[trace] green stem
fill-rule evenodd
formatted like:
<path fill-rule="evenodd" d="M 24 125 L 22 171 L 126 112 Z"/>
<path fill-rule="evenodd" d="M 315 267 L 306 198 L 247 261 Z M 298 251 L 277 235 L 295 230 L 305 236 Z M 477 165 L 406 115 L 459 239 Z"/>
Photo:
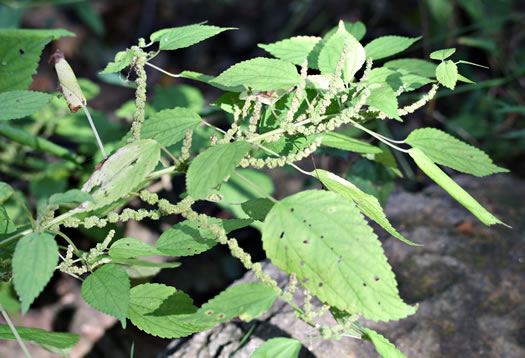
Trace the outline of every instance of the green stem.
<path fill-rule="evenodd" d="M 93 121 L 92 120 L 91 116 L 87 108 L 87 106 L 82 106 L 82 108 L 84 111 L 87 117 L 91 127 L 93 131 L 96 138 L 96 140 L 101 151 L 103 155 L 104 159 L 107 159 L 107 155 L 106 154 L 101 140 L 99 136 Z"/>
<path fill-rule="evenodd" d="M 60 231 L 55 232 L 55 233 L 62 237 L 67 243 L 73 247 L 73 250 L 77 257 L 81 257 L 81 253 L 80 252 L 71 239 L 66 235 Z"/>
<path fill-rule="evenodd" d="M 250 185 L 260 193 L 267 198 L 272 201 L 272 202 L 277 203 L 278 201 L 270 195 L 268 194 L 263 190 L 258 185 L 254 183 L 250 180 L 241 174 L 236 171 L 234 171 L 233 174 L 237 176 Z"/>
<path fill-rule="evenodd" d="M 32 358 L 32 357 L 15 327 L 10 318 L 7 312 L 1 304 L 0 305 L 0 310 L 4 318 L 12 332 L 15 337 L 16 340 L 27 358 Z"/>
<path fill-rule="evenodd" d="M 0 135 L 19 143 L 30 147 L 34 149 L 50 153 L 56 156 L 70 161 L 78 165 L 82 163 L 82 159 L 72 152 L 46 139 L 36 136 L 31 135 L 23 130 L 13 127 L 3 123 L 0 123 Z"/>

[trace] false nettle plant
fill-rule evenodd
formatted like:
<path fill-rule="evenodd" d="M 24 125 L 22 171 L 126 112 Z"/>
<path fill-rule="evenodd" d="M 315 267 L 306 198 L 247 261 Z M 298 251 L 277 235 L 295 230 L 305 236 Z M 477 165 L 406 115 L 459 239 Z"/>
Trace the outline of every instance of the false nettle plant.
<path fill-rule="evenodd" d="M 150 43 L 141 38 L 136 46 L 117 53 L 102 73 L 118 73 L 127 68 L 136 73 L 135 110 L 129 132 L 114 148 L 109 156 L 97 165 L 82 187 L 53 195 L 38 202 L 36 219 L 22 197 L 6 183 L 0 183 L 0 204 L 13 197 L 26 210 L 28 225 L 18 225 L 0 205 L 1 254 L 2 280 L 11 281 L 21 302 L 21 311 L 25 314 L 57 269 L 82 281 L 81 294 L 93 308 L 117 318 L 125 328 L 128 321 L 146 333 L 163 338 L 184 337 L 238 317 L 249 322 L 269 310 L 276 298 L 289 303 L 297 317 L 318 330 L 321 337 L 337 339 L 346 336 L 371 341 L 383 357 L 405 357 L 385 337 L 361 324 L 360 318 L 375 321 L 399 320 L 415 313 L 418 307 L 405 304 L 399 295 L 396 280 L 378 239 L 365 218 L 373 220 L 394 237 L 409 245 L 418 245 L 402 236 L 389 222 L 378 199 L 338 174 L 319 168 L 311 172 L 301 169 L 296 162 L 325 147 L 354 152 L 385 167 L 393 175 L 401 176 L 391 149 L 410 155 L 418 167 L 486 225 L 503 224 L 451 179 L 438 165 L 478 176 L 507 171 L 493 164 L 485 153 L 439 130 L 428 128 L 414 130 L 405 140 L 395 140 L 372 130 L 369 124 L 392 119 L 398 121 L 430 102 L 440 85 L 454 89 L 457 81 L 470 81 L 458 73 L 457 64 L 471 64 L 450 59 L 455 49 L 438 50 L 430 55 L 438 64 L 415 58 L 392 59 L 376 67 L 375 62 L 404 51 L 419 39 L 388 35 L 361 45 L 365 30 L 363 23 L 340 23 L 323 37 L 299 36 L 260 46 L 274 58 L 259 57 L 235 64 L 216 77 L 189 71 L 173 75 L 151 63 L 157 53 L 185 48 L 230 29 L 200 24 L 161 30 L 151 34 Z M 43 47 L 53 39 L 73 34 L 63 30 L 1 30 L 0 133 L 14 142 L 53 154 L 80 166 L 80 157 L 44 138 L 32 136 L 4 122 L 36 113 L 57 98 L 49 94 L 27 90 Z M 150 256 L 178 257 L 202 253 L 218 244 L 225 245 L 246 268 L 253 271 L 260 282 L 232 286 L 198 308 L 183 291 L 160 283 L 131 284 L 132 270 L 175 268 L 178 262 L 155 263 L 143 259 Z M 214 126 L 192 109 L 179 107 L 146 114 L 146 65 L 170 76 L 197 80 L 225 91 L 213 104 L 231 120 L 227 130 Z M 271 262 L 289 275 L 289 285 L 281 288 L 239 245 L 229 232 L 252 224 L 261 231 L 263 248 Z M 134 238 L 117 237 L 109 225 L 130 220 L 155 219 L 170 215 L 180 215 L 185 219 L 161 234 L 154 247 Z M 284 198 L 273 198 L 271 179 L 260 170 L 288 166 L 321 183 L 326 190 L 306 190 Z M 4 308 L 1 309 L 10 326 L 0 325 L 0 338 L 27 341 L 64 352 L 76 343 L 78 336 L 13 326 Z M 82 107 L 91 121 L 84 96 L 67 61 L 58 52 L 52 57 L 64 97 L 73 112 Z M 185 175 L 186 192 L 178 202 L 171 202 L 148 190 L 152 183 L 164 176 Z M 107 237 L 87 252 L 78 249 L 62 228 L 106 229 Z M 275 349 L 296 358 L 302 343 L 292 339 L 276 338 L 264 343 L 252 356 L 261 357 Z M 192 207 L 199 200 L 211 201 L 231 210 L 237 219 L 218 219 L 195 211 Z M 325 314 L 332 315 L 336 324 L 322 327 L 316 319 Z M 380 147 L 348 134 L 348 127 L 379 143 Z M 139 199 L 148 209 L 123 208 L 131 198 Z M 301 306 L 292 301 L 297 290 L 303 290 L 307 298 Z M 197 134 L 204 143 L 196 154 L 191 142 Z M 323 303 L 321 310 L 311 309 L 313 296 Z M 411 93 L 427 85 L 425 93 Z"/>

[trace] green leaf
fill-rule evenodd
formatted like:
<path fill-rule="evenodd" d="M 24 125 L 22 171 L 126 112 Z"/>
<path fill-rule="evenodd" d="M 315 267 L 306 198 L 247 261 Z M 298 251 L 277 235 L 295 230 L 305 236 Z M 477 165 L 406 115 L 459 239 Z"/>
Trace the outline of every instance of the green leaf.
<path fill-rule="evenodd" d="M 356 72 L 362 67 L 365 62 L 365 51 L 363 47 L 352 35 L 348 33 L 344 27 L 343 22 L 340 22 L 338 31 L 326 41 L 319 54 L 318 63 L 319 69 L 322 74 L 334 73 L 338 62 L 342 55 L 345 43 L 348 43 L 349 49 L 348 53 L 345 58 L 343 68 L 343 78 L 345 82 L 349 82 L 353 79 Z"/>
<path fill-rule="evenodd" d="M 345 30 L 350 34 L 358 41 L 360 41 L 364 36 L 366 32 L 366 28 L 364 24 L 360 21 L 354 22 L 349 22 L 345 21 L 343 22 Z M 337 32 L 338 28 L 339 30 L 339 25 L 335 26 L 331 29 L 324 35 L 324 39 L 327 39 Z"/>
<path fill-rule="evenodd" d="M 307 57 L 314 47 L 321 39 L 320 37 L 308 36 L 298 36 L 269 44 L 258 44 L 259 47 L 265 50 L 275 57 L 282 60 L 288 61 L 300 66 Z"/>
<path fill-rule="evenodd" d="M 389 61 L 384 64 L 383 67 L 404 70 L 408 72 L 416 74 L 424 77 L 431 78 L 435 76 L 435 72 L 437 65 L 431 62 L 425 60 L 414 58 L 403 58 Z"/>
<path fill-rule="evenodd" d="M 45 45 L 51 41 L 51 36 L 42 38 L 42 37 L 22 35 L 20 34 L 10 35 L 12 30 L 0 30 L 0 92 L 18 90 L 26 90 L 32 82 L 32 77 L 36 72 L 42 51 Z"/>
<path fill-rule="evenodd" d="M 164 231 L 157 242 L 156 247 L 163 255 L 178 256 L 192 256 L 203 252 L 215 246 L 216 244 L 211 233 L 207 230 L 201 227 L 198 221 L 193 221 L 185 220 Z M 253 221 L 245 219 L 220 219 L 209 217 L 208 224 L 216 224 L 228 233 L 246 226 L 250 225 Z"/>
<path fill-rule="evenodd" d="M 120 320 L 123 328 L 126 328 L 126 318 L 130 301 L 130 281 L 125 269 L 115 264 L 104 264 L 97 269 L 84 280 L 81 287 L 81 293 L 86 302 L 96 309 L 102 312 L 115 317 Z"/>
<path fill-rule="evenodd" d="M 280 338 L 272 338 L 260 345 L 253 354 L 250 358 L 295 358 L 299 357 L 299 353 L 302 346 L 301 342 L 295 339 L 279 337 Z"/>
<path fill-rule="evenodd" d="M 404 141 L 413 147 L 418 148 L 435 163 L 449 167 L 458 171 L 481 177 L 500 172 L 508 172 L 508 170 L 494 165 L 489 156 L 481 150 L 461 141 L 446 133 L 440 130 L 432 128 L 425 128 L 412 131 Z"/>
<path fill-rule="evenodd" d="M 482 222 L 486 225 L 501 224 L 506 225 L 494 216 L 484 208 L 471 196 L 438 167 L 431 159 L 427 157 L 423 151 L 418 148 L 411 148 L 408 153 L 414 160 L 420 169 L 445 190 L 468 210 Z"/>
<path fill-rule="evenodd" d="M 330 132 L 323 135 L 322 145 L 330 147 L 344 150 L 359 153 L 383 153 L 382 149 L 378 147 L 363 141 L 350 137 L 344 135 L 340 133 Z"/>
<path fill-rule="evenodd" d="M 25 314 L 34 300 L 44 288 L 52 277 L 59 259 L 58 252 L 58 248 L 53 235 L 46 232 L 28 234 L 18 241 L 13 258 L 13 277 L 15 289 L 21 300 L 22 313 Z"/>
<path fill-rule="evenodd" d="M 453 61 L 448 60 L 443 62 L 442 62 L 437 66 L 436 71 L 436 77 L 439 82 L 443 85 L 453 90 L 455 88 L 458 77 L 458 73 L 457 66 Z"/>
<path fill-rule="evenodd" d="M 296 68 L 292 63 L 282 60 L 259 57 L 253 59 L 241 62 L 234 65 L 223 72 L 209 83 L 213 85 L 220 85 L 230 87 L 238 87 L 241 93 L 246 87 L 256 90 L 265 91 L 281 89 L 286 89 L 294 86 L 299 82 L 300 78 Z"/>
<path fill-rule="evenodd" d="M 457 77 L 458 81 L 459 81 L 471 84 L 475 84 L 475 82 L 462 75 L 458 73 Z"/>
<path fill-rule="evenodd" d="M 150 138 L 154 139 L 164 146 L 167 147 L 177 143 L 183 139 L 187 130 L 190 129 L 195 129 L 201 122 L 200 116 L 192 110 L 185 108 L 178 107 L 176 108 L 163 110 L 154 114 L 143 123 L 141 130 L 141 134 L 143 138 Z"/>
<path fill-rule="evenodd" d="M 51 347 L 61 349 L 71 348 L 77 344 L 79 340 L 79 335 L 75 334 L 58 332 L 52 332 L 41 329 L 17 326 L 16 329 L 22 339 L 31 343 L 45 347 Z M 16 339 L 8 325 L 0 324 L 0 339 L 5 339 L 14 340 Z"/>
<path fill-rule="evenodd" d="M 2 204 L 8 200 L 12 195 L 13 194 L 13 190 L 10 185 L 4 182 L 0 181 L 0 204 Z"/>
<path fill-rule="evenodd" d="M 128 317 L 133 324 L 141 330 L 151 335 L 163 338 L 176 338 L 185 337 L 202 329 L 189 322 L 184 321 L 184 318 L 196 312 L 197 308 L 193 304 L 192 299 L 182 291 L 177 291 L 174 287 L 170 287 L 162 284 L 152 284 L 148 283 L 135 286 L 131 290 L 130 306 L 128 313 Z"/>
<path fill-rule="evenodd" d="M 389 358 L 408 358 L 404 354 L 400 352 L 397 348 L 384 337 L 380 334 L 368 328 L 363 328 L 366 335 L 364 338 L 370 340 L 374 345 L 377 351 L 382 357 Z"/>
<path fill-rule="evenodd" d="M 93 197 L 88 193 L 82 191 L 78 189 L 72 189 L 64 193 L 53 194 L 49 199 L 49 205 L 56 205 L 72 203 L 80 203 L 88 201 L 94 202 Z"/>
<path fill-rule="evenodd" d="M 16 226 L 11 219 L 10 219 L 4 206 L 0 206 L 0 235 L 5 235 L 13 232 L 16 231 Z"/>
<path fill-rule="evenodd" d="M 0 120 L 6 120 L 22 118 L 38 111 L 48 104 L 52 97 L 51 95 L 42 92 L 28 91 L 20 91 L 12 91 L 0 93 Z"/>
<path fill-rule="evenodd" d="M 155 262 L 144 260 L 129 258 L 125 258 L 117 257 L 112 259 L 113 262 L 125 265 L 124 270 L 130 266 L 134 266 L 152 268 L 156 268 L 160 269 L 167 268 L 176 268 L 181 266 L 181 262 Z"/>
<path fill-rule="evenodd" d="M 113 258 L 134 258 L 139 257 L 160 256 L 164 254 L 152 246 L 151 246 L 135 238 L 123 238 L 114 242 L 109 249 L 108 254 Z"/>
<path fill-rule="evenodd" d="M 409 48 L 412 44 L 422 38 L 420 37 L 413 38 L 398 36 L 385 36 L 374 39 L 365 46 L 365 50 L 367 58 L 372 58 L 373 60 L 377 60 L 388 57 L 401 52 Z"/>
<path fill-rule="evenodd" d="M 449 49 L 444 49 L 435 51 L 430 54 L 430 58 L 436 60 L 440 60 L 442 61 L 446 59 L 456 52 L 456 49 L 454 48 L 447 48 Z"/>
<path fill-rule="evenodd" d="M 130 50 L 124 51 L 119 51 L 115 56 L 114 62 L 109 62 L 104 70 L 99 73 L 102 74 L 106 74 L 110 73 L 119 72 L 126 67 L 130 65 L 133 60 L 134 56 L 134 51 Z"/>
<path fill-rule="evenodd" d="M 197 113 L 202 113 L 204 108 L 205 102 L 203 95 L 199 89 L 193 86 L 183 84 L 179 85 L 166 87 L 160 86 L 156 86 L 154 91 L 155 95 L 150 105 L 157 111 L 179 107 L 182 107 L 188 110 L 191 110 Z"/>
<path fill-rule="evenodd" d="M 344 311 L 363 314 L 366 319 L 384 321 L 400 319 L 415 312 L 415 308 L 405 304 L 399 296 L 394 275 L 387 261 L 379 240 L 354 204 L 335 193 L 315 190 L 309 190 L 288 197 L 275 204 L 266 218 L 263 229 L 263 247 L 273 264 L 288 273 L 294 272 L 303 286 L 307 288 L 323 302 Z"/>
<path fill-rule="evenodd" d="M 466 64 L 479 67 L 487 69 L 489 69 L 489 67 L 482 65 L 467 61 L 463 60 L 460 60 L 456 63 L 462 64 Z"/>
<path fill-rule="evenodd" d="M 150 36 L 150 40 L 154 42 L 159 42 L 159 50 L 174 50 L 188 47 L 228 30 L 234 30 L 237 28 L 223 28 L 214 26 L 197 24 L 192 25 L 163 29 L 155 32 Z"/>
<path fill-rule="evenodd" d="M 353 184 L 342 178 L 328 171 L 318 169 L 315 172 L 321 182 L 330 190 L 350 200 L 355 203 L 361 212 L 374 221 L 393 236 L 410 245 L 421 246 L 403 237 L 391 224 L 387 218 L 378 200 L 375 196 L 365 193 Z"/>
<path fill-rule="evenodd" d="M 266 198 L 255 198 L 245 202 L 241 204 L 243 211 L 250 217 L 255 220 L 264 221 L 268 213 L 274 204 L 272 201 Z"/>
<path fill-rule="evenodd" d="M 393 90 L 389 85 L 383 85 L 379 87 L 372 88 L 370 96 L 366 99 L 366 104 L 372 107 L 397 120 L 402 122 L 402 120 L 398 114 L 398 101 L 396 96 Z"/>
<path fill-rule="evenodd" d="M 201 199 L 206 198 L 211 193 L 211 189 L 224 181 L 227 177 L 231 175 L 233 171 L 249 150 L 252 144 L 242 141 L 236 141 L 236 142 L 220 144 L 209 148 L 197 156 L 190 164 L 186 177 L 186 181 L 188 193 L 195 199 Z"/>
<path fill-rule="evenodd" d="M 100 168 L 96 168 L 94 172 L 83 186 L 82 191 L 89 193 L 93 196 L 95 202 L 85 202 L 78 207 L 74 212 L 80 212 L 91 211 L 105 206 L 114 202 L 123 197 L 127 196 L 129 192 L 136 188 L 155 167 L 160 158 L 160 148 L 158 143 L 150 139 L 135 141 L 119 149 L 104 162 Z"/>
<path fill-rule="evenodd" d="M 371 70 L 367 79 L 366 83 L 373 83 L 388 84 L 395 92 L 403 85 L 406 91 L 412 91 L 434 81 L 426 77 L 401 69 L 396 69 L 384 67 L 379 67 Z"/>
<path fill-rule="evenodd" d="M 258 317 L 269 310 L 277 297 L 277 293 L 273 289 L 260 282 L 248 283 L 233 286 L 228 288 L 203 305 L 195 314 L 188 318 L 189 321 L 197 325 L 211 328 L 218 323 L 230 321 L 233 317 L 238 317 L 244 321 L 249 322 Z"/>
<path fill-rule="evenodd" d="M 53 40 L 57 40 L 62 37 L 73 37 L 77 36 L 74 33 L 64 29 L 17 29 L 13 28 L 7 29 L 0 29 L 0 36 L 15 37 L 29 38 L 29 37 L 45 39 L 51 38 L 47 41 Z"/>

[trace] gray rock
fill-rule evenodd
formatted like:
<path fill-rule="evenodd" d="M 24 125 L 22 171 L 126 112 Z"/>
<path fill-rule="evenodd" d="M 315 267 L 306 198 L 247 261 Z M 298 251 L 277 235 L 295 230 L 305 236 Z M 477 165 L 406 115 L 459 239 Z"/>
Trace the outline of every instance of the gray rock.
<path fill-rule="evenodd" d="M 393 224 L 406 238 L 425 245 L 421 247 L 411 247 L 378 230 L 386 253 L 398 279 L 400 292 L 406 302 L 420 305 L 416 314 L 400 321 L 387 323 L 361 322 L 366 326 L 376 329 L 391 341 L 409 358 L 484 357 L 516 358 L 525 356 L 525 216 L 525 183 L 508 175 L 496 175 L 481 179 L 465 176 L 457 176 L 455 180 L 495 215 L 514 228 L 510 229 L 500 225 L 487 228 L 436 185 L 416 194 L 401 192 L 393 193 L 385 211 Z M 320 339 L 316 331 L 295 317 L 290 307 L 280 301 L 275 303 L 270 312 L 250 323 L 229 322 L 188 338 L 173 341 L 163 357 L 189 357 L 196 358 L 229 357 L 235 352 L 235 358 L 249 357 L 261 343 L 273 337 L 293 337 L 304 343 L 300 357 L 378 357 L 371 343 L 345 337 L 339 341 Z M 286 285 L 287 277 L 267 261 L 263 268 L 282 285 Z M 250 273 L 237 283 L 254 281 Z M 327 314 L 320 319 L 323 324 L 333 322 Z M 240 348 L 238 343 L 249 333 L 247 340 Z M 301 303 L 302 297 L 296 297 L 297 302 Z"/>

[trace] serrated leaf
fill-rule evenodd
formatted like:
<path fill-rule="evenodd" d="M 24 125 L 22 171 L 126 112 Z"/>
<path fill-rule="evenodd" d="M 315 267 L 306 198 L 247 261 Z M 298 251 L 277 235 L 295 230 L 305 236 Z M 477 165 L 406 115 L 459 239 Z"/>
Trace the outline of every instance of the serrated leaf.
<path fill-rule="evenodd" d="M 0 93 L 0 120 L 8 120 L 22 118 L 38 111 L 47 105 L 53 96 L 46 93 L 33 91 L 20 91 L 12 91 Z"/>
<path fill-rule="evenodd" d="M 109 249 L 108 254 L 113 258 L 135 258 L 139 257 L 160 256 L 164 254 L 158 250 L 154 247 L 147 244 L 135 238 L 123 238 L 114 242 Z"/>
<path fill-rule="evenodd" d="M 176 256 L 190 256 L 201 253 L 215 246 L 218 243 L 213 239 L 213 235 L 209 231 L 201 227 L 198 221 L 193 221 L 185 220 L 164 231 L 157 241 L 156 248 L 165 255 Z M 250 225 L 253 220 L 241 219 L 220 219 L 209 217 L 208 224 L 216 224 L 222 228 L 228 233 L 234 230 Z"/>
<path fill-rule="evenodd" d="M 272 338 L 260 345 L 253 354 L 250 358 L 295 358 L 299 357 L 299 353 L 302 346 L 301 342 L 295 339 L 289 338 L 277 337 L 279 338 Z"/>
<path fill-rule="evenodd" d="M 318 61 L 319 70 L 320 70 L 322 74 L 334 73 L 338 62 L 342 55 L 345 43 L 348 43 L 349 49 L 344 61 L 343 70 L 343 78 L 345 82 L 349 82 L 353 79 L 356 72 L 362 67 L 365 62 L 365 51 L 362 45 L 350 34 L 346 30 L 342 22 L 339 23 L 339 28 L 335 34 L 328 39 L 320 51 Z"/>
<path fill-rule="evenodd" d="M 72 189 L 64 193 L 60 193 L 54 194 L 49 198 L 49 205 L 56 205 L 72 203 L 80 203 L 88 201 L 94 202 L 93 197 L 88 193 L 82 191 L 78 189 Z"/>
<path fill-rule="evenodd" d="M 250 217 L 255 220 L 264 221 L 268 213 L 274 204 L 272 201 L 266 198 L 255 198 L 245 202 L 241 204 L 243 211 Z"/>
<path fill-rule="evenodd" d="M 126 328 L 126 318 L 130 301 L 130 281 L 125 269 L 115 264 L 104 264 L 87 277 L 83 282 L 81 288 L 81 293 L 86 302 L 96 309 L 102 312 L 115 317 L 121 321 L 123 328 Z"/>
<path fill-rule="evenodd" d="M 366 26 L 360 21 L 355 22 L 351 22 L 343 21 L 343 24 L 346 31 L 350 34 L 358 41 L 360 41 L 364 36 L 366 32 Z M 336 33 L 339 28 L 339 24 L 335 26 L 326 33 L 323 38 L 327 39 L 331 36 Z"/>
<path fill-rule="evenodd" d="M 186 177 L 186 181 L 188 193 L 195 199 L 201 199 L 205 198 L 211 193 L 211 189 L 219 184 L 230 175 L 251 147 L 251 144 L 243 141 L 236 141 L 236 142 L 220 144 L 209 148 L 197 156 L 190 164 Z"/>
<path fill-rule="evenodd" d="M 403 69 L 398 69 L 383 67 L 375 68 L 370 71 L 366 82 L 371 84 L 373 83 L 386 84 L 396 91 L 402 86 L 404 86 L 405 91 L 412 91 L 434 81 L 426 77 L 421 76 L 417 74 L 411 73 Z"/>
<path fill-rule="evenodd" d="M 383 153 L 382 149 L 378 147 L 363 141 L 341 134 L 341 133 L 330 132 L 323 135 L 322 141 L 322 145 L 330 147 L 344 150 L 359 153 Z"/>
<path fill-rule="evenodd" d="M 151 335 L 163 338 L 177 338 L 184 337 L 204 329 L 184 320 L 187 316 L 196 312 L 198 308 L 193 305 L 193 301 L 188 295 L 181 291 L 177 291 L 174 287 L 170 287 L 162 284 L 152 284 L 148 283 L 135 286 L 131 290 L 130 306 L 128 313 L 128 317 L 133 324 L 141 330 Z"/>
<path fill-rule="evenodd" d="M 258 317 L 269 310 L 277 297 L 277 293 L 271 288 L 260 282 L 248 283 L 233 286 L 228 288 L 203 305 L 196 313 L 186 319 L 194 325 L 210 328 L 221 322 L 226 322 L 236 317 L 248 322 Z"/>
<path fill-rule="evenodd" d="M 8 200 L 12 195 L 13 194 L 13 190 L 10 185 L 4 182 L 0 181 L 0 204 L 2 204 Z"/>
<path fill-rule="evenodd" d="M 186 108 L 176 107 L 177 108 L 163 110 L 154 114 L 143 123 L 141 130 L 141 134 L 143 138 L 149 138 L 154 139 L 162 145 L 167 147 L 177 143 L 183 139 L 187 130 L 190 129 L 195 129 L 201 122 L 201 117 L 194 111 Z"/>
<path fill-rule="evenodd" d="M 26 90 L 32 82 L 32 77 L 35 73 L 39 62 L 40 56 L 45 45 L 51 41 L 51 36 L 45 37 L 31 36 L 20 34 L 11 35 L 11 31 L 0 30 L 0 92 L 19 90 Z"/>
<path fill-rule="evenodd" d="M 409 48 L 412 44 L 422 38 L 420 37 L 412 38 L 400 36 L 383 36 L 370 41 L 365 47 L 366 57 L 375 60 L 377 60 L 388 57 L 401 52 Z"/>
<path fill-rule="evenodd" d="M 408 153 L 414 160 L 420 169 L 428 176 L 445 190 L 460 203 L 483 223 L 488 226 L 495 224 L 507 225 L 495 217 L 478 203 L 474 198 L 463 189 L 453 180 L 434 163 L 431 159 L 427 157 L 423 151 L 418 148 L 411 148 Z"/>
<path fill-rule="evenodd" d="M 367 319 L 384 321 L 400 319 L 415 312 L 415 308 L 405 304 L 399 296 L 394 275 L 387 261 L 380 243 L 370 227 L 354 204 L 335 193 L 315 190 L 309 190 L 288 197 L 275 204 L 266 218 L 263 229 L 263 247 L 273 264 L 288 273 L 294 272 L 303 286 L 307 288 L 323 302 L 344 311 L 363 314 Z"/>
<path fill-rule="evenodd" d="M 387 218 L 378 200 L 375 196 L 365 193 L 356 186 L 348 181 L 328 171 L 318 169 L 315 172 L 321 182 L 330 190 L 350 200 L 355 203 L 361 212 L 374 221 L 393 236 L 410 245 L 421 246 L 405 238 L 393 227 Z"/>
<path fill-rule="evenodd" d="M 159 42 L 159 50 L 174 50 L 188 47 L 228 30 L 234 30 L 237 28 L 223 28 L 215 26 L 196 24 L 186 26 L 163 29 L 155 32 L 150 36 L 150 40 L 154 42 Z"/>
<path fill-rule="evenodd" d="M 281 60 L 260 57 L 238 63 L 232 66 L 208 83 L 215 85 L 220 85 L 232 88 L 238 87 L 242 93 L 245 87 L 255 90 L 265 91 L 290 88 L 294 86 L 299 82 L 300 78 L 296 68 L 291 62 Z"/>
<path fill-rule="evenodd" d="M 389 85 L 383 85 L 379 87 L 372 88 L 370 96 L 366 99 L 366 104 L 399 121 L 402 121 L 398 113 L 398 101 L 396 96 L 393 90 Z"/>
<path fill-rule="evenodd" d="M 368 328 L 364 328 L 364 332 L 366 335 L 363 339 L 369 339 L 374 345 L 377 351 L 382 357 L 389 358 L 408 358 L 404 354 L 400 352 L 397 348 L 384 337 L 380 334 Z"/>
<path fill-rule="evenodd" d="M 418 148 L 435 163 L 449 167 L 458 171 L 481 177 L 500 172 L 508 172 L 508 170 L 494 165 L 489 156 L 481 150 L 461 141 L 450 135 L 440 130 L 432 128 L 425 128 L 412 131 L 404 141 L 413 147 Z"/>
<path fill-rule="evenodd" d="M 61 349 L 66 349 L 75 346 L 79 340 L 79 335 L 75 334 L 58 332 L 52 332 L 41 329 L 35 328 L 16 326 L 16 329 L 22 340 L 45 347 L 51 347 Z M 8 325 L 0 324 L 0 339 L 16 340 L 16 339 Z"/>
<path fill-rule="evenodd" d="M 119 149 L 104 162 L 100 168 L 96 169 L 87 182 L 83 186 L 81 190 L 91 194 L 96 202 L 83 202 L 74 212 L 80 212 L 91 211 L 103 207 L 112 203 L 125 196 L 144 180 L 144 179 L 156 166 L 160 158 L 160 148 L 158 143 L 150 139 L 135 141 Z"/>
<path fill-rule="evenodd" d="M 106 74 L 110 73 L 119 72 L 126 67 L 130 65 L 133 60 L 134 56 L 134 51 L 130 50 L 124 51 L 119 51 L 115 56 L 114 62 L 109 62 L 103 71 L 100 72 L 100 74 Z"/>
<path fill-rule="evenodd" d="M 45 232 L 38 233 L 34 232 L 25 236 L 18 241 L 13 258 L 13 277 L 15 289 L 21 300 L 21 305 L 22 313 L 25 314 L 34 300 L 44 288 L 52 277 L 59 259 L 58 252 L 58 248 L 53 236 L 49 233 Z"/>
<path fill-rule="evenodd" d="M 301 66 L 303 62 L 308 56 L 314 47 L 321 39 L 320 37 L 308 36 L 299 36 L 268 44 L 259 44 L 257 45 L 278 59 L 285 60 L 293 63 L 293 64 Z"/>
<path fill-rule="evenodd" d="M 439 82 L 443 85 L 453 90 L 455 88 L 458 77 L 458 73 L 457 66 L 453 61 L 448 60 L 443 62 L 442 62 L 437 66 L 436 71 L 436 77 Z"/>
<path fill-rule="evenodd" d="M 430 58 L 436 60 L 440 60 L 442 61 L 446 59 L 456 52 L 456 49 L 454 48 L 450 48 L 446 49 L 443 49 L 435 51 L 430 54 Z"/>
<path fill-rule="evenodd" d="M 435 70 L 437 65 L 431 62 L 425 60 L 414 58 L 403 58 L 389 61 L 384 64 L 383 67 L 404 70 L 408 72 L 416 74 L 424 77 L 431 78 L 435 76 Z"/>
<path fill-rule="evenodd" d="M 8 214 L 4 206 L 0 206 L 0 235 L 5 235 L 13 232 L 16 231 L 16 226 L 13 221 L 9 218 Z"/>

